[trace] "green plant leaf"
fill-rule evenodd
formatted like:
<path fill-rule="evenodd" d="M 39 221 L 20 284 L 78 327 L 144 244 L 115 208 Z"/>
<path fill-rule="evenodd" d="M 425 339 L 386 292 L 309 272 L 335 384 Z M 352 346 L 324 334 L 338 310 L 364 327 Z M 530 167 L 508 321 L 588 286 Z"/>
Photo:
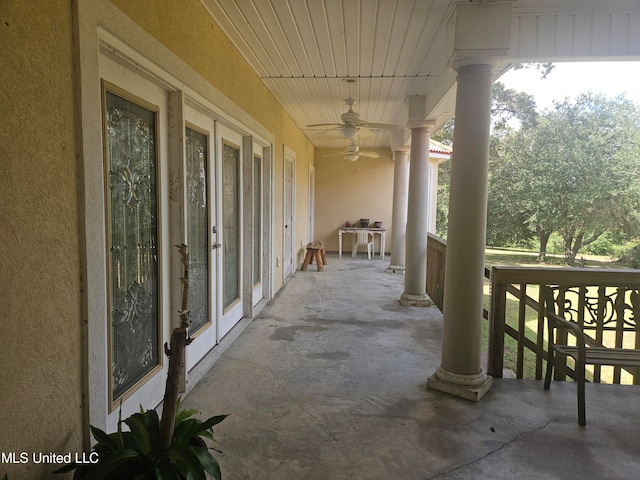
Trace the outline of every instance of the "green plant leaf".
<path fill-rule="evenodd" d="M 196 434 L 200 437 L 204 437 L 212 440 L 215 441 L 214 435 L 213 434 L 211 430 L 203 430 L 205 431 L 200 431 Z"/>
<path fill-rule="evenodd" d="M 116 450 L 122 448 L 121 439 L 120 435 L 114 434 L 109 435 L 102 430 L 96 427 L 90 425 L 90 429 L 93 436 L 98 443 L 105 447 L 109 450 Z"/>
<path fill-rule="evenodd" d="M 175 423 L 176 425 L 190 417 L 196 414 L 201 413 L 196 409 L 186 409 L 181 411 L 180 411 L 176 414 Z"/>
<path fill-rule="evenodd" d="M 184 446 L 188 445 L 191 439 L 195 436 L 197 436 L 197 432 L 200 430 L 200 426 L 201 422 L 196 419 L 188 419 L 183 421 L 175 426 L 172 444 L 180 446 Z"/>
<path fill-rule="evenodd" d="M 191 446 L 191 450 L 197 457 L 205 471 L 212 475 L 216 480 L 221 480 L 221 472 L 220 467 L 215 457 L 211 454 L 207 448 Z"/>
<path fill-rule="evenodd" d="M 153 447 L 150 435 L 145 424 L 144 418 L 144 414 L 137 413 L 126 419 L 125 422 L 129 427 L 137 445 L 141 453 L 148 454 L 153 451 Z"/>
<path fill-rule="evenodd" d="M 168 457 L 164 456 L 157 463 L 155 467 L 155 475 L 158 480 L 182 480 L 182 478 L 174 463 L 172 463 Z"/>
<path fill-rule="evenodd" d="M 143 417 L 145 426 L 149 434 L 151 440 L 152 448 L 153 452 L 159 452 L 161 447 L 160 443 L 160 420 L 157 413 L 153 408 L 143 413 Z"/>
<path fill-rule="evenodd" d="M 186 480 L 206 480 L 203 467 L 200 462 L 199 458 L 193 453 L 190 447 L 186 446 L 175 446 L 167 451 L 166 455 L 176 467 L 180 474 L 184 476 Z"/>
<path fill-rule="evenodd" d="M 214 416 L 209 418 L 200 424 L 200 431 L 204 430 L 208 430 L 214 426 L 222 422 L 225 418 L 229 416 L 230 415 L 217 415 L 219 416 Z"/>

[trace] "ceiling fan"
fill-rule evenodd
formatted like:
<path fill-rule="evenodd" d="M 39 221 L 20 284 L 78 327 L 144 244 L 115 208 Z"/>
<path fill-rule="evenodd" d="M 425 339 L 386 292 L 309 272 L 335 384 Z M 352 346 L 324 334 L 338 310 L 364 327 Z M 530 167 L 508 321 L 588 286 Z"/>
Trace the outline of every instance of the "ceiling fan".
<path fill-rule="evenodd" d="M 355 139 L 351 144 L 346 147 L 344 152 L 326 155 L 324 155 L 328 157 L 333 156 L 340 156 L 344 155 L 344 159 L 351 161 L 356 161 L 360 156 L 372 158 L 377 158 L 381 155 L 379 153 L 371 151 L 360 151 L 359 146 L 355 145 Z"/>
<path fill-rule="evenodd" d="M 345 138 L 350 139 L 354 139 L 358 136 L 365 138 L 374 134 L 370 129 L 377 130 L 397 130 L 397 125 L 377 123 L 371 123 L 361 119 L 359 113 L 353 111 L 353 106 L 357 101 L 352 98 L 348 98 L 343 101 L 349 106 L 349 110 L 341 115 L 341 119 L 343 123 L 333 123 L 306 125 L 307 128 L 334 127 L 325 131 L 336 130 L 340 131 Z"/>

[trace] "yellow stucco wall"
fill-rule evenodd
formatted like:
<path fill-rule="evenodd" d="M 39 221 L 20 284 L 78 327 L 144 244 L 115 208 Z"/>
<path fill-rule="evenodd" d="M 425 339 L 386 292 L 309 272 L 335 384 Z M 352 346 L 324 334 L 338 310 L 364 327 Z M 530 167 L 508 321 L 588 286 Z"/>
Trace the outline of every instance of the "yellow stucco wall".
<path fill-rule="evenodd" d="M 0 452 L 36 453 L 81 451 L 80 289 L 77 184 L 74 137 L 72 67 L 72 24 L 71 3 L 67 0 L 50 0 L 39 2 L 9 0 L 0 2 L 0 225 L 0 410 Z M 0 464 L 0 477 L 6 472 L 11 480 L 26 478 L 46 478 L 53 467 L 31 463 L 24 465 Z"/>
<path fill-rule="evenodd" d="M 393 182 L 394 166 L 390 149 L 373 149 L 381 155 L 376 159 L 361 157 L 355 162 L 348 161 L 341 156 L 326 156 L 337 152 L 335 149 L 316 149 L 315 167 L 316 171 L 316 207 L 315 226 L 316 238 L 325 242 L 326 251 L 338 251 L 338 228 L 344 225 L 346 221 L 359 222 L 359 218 L 369 218 L 371 222 L 382 221 L 385 229 L 387 241 L 385 250 L 390 252 L 393 196 Z M 351 236 L 347 234 L 343 236 L 343 253 L 351 251 Z M 379 248 L 376 237 L 376 253 Z"/>
<path fill-rule="evenodd" d="M 283 153 L 285 144 L 296 153 L 296 229 L 294 241 L 298 267 L 302 260 L 303 250 L 299 245 L 307 243 L 308 217 L 308 170 L 314 159 L 314 148 L 258 77 L 198 0 L 111 0 L 114 4 L 145 30 L 157 39 L 241 108 L 275 134 L 274 157 L 274 256 L 282 258 L 284 229 L 282 216 L 284 167 Z M 283 285 L 282 260 L 274 266 L 274 287 L 276 291 Z"/>

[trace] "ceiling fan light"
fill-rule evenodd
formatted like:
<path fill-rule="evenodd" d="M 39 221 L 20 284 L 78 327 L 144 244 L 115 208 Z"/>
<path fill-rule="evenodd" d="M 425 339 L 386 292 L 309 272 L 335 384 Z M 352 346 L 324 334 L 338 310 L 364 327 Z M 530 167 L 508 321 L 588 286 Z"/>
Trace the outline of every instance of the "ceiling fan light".
<path fill-rule="evenodd" d="M 360 155 L 357 153 L 350 153 L 352 154 L 348 154 L 345 158 L 350 161 L 354 162 L 358 159 Z"/>
<path fill-rule="evenodd" d="M 345 138 L 352 139 L 353 139 L 358 135 L 359 129 L 355 126 L 351 125 L 348 125 L 344 126 L 339 129 Z"/>

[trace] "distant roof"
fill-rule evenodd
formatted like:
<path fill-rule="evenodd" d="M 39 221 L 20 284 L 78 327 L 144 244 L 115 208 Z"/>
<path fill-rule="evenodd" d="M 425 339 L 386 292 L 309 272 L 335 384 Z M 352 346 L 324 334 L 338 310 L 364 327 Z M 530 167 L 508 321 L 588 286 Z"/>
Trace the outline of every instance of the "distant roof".
<path fill-rule="evenodd" d="M 433 153 L 437 153 L 446 154 L 450 155 L 452 152 L 452 148 L 434 140 L 430 139 L 430 152 Z"/>

